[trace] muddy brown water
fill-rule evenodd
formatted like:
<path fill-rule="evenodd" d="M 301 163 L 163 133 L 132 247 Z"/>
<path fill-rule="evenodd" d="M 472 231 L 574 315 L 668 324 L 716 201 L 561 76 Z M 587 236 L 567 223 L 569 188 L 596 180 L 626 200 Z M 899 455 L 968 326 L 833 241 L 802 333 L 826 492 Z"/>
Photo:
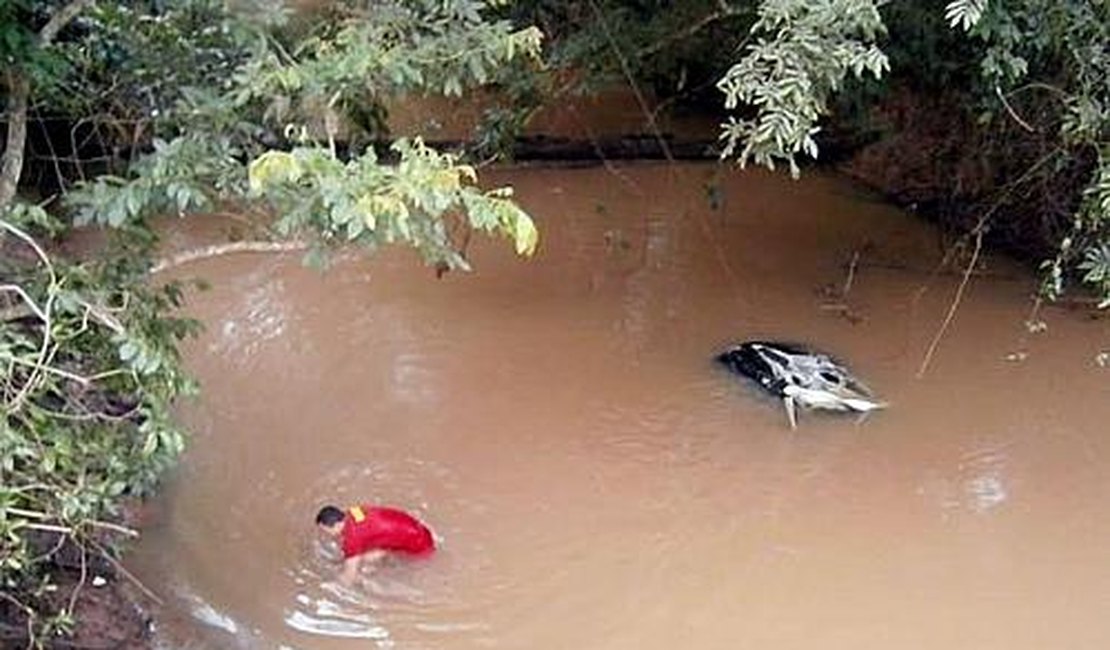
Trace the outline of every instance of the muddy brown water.
<path fill-rule="evenodd" d="M 1110 494 L 1110 376 L 1092 361 L 1107 340 L 1107 324 L 1063 311 L 1045 311 L 1048 331 L 1033 338 L 1023 332 L 1032 281 L 1004 259 L 986 258 L 923 378 L 916 374 L 960 278 L 930 275 L 939 255 L 938 238 L 928 227 L 830 176 L 813 173 L 799 182 L 766 173 L 724 173 L 713 192 L 715 166 L 630 165 L 611 168 L 501 171 L 492 180 L 512 184 L 543 230 L 541 249 L 533 261 L 518 260 L 504 241 L 477 241 L 471 252 L 477 272 L 436 279 L 411 253 L 343 254 L 326 274 L 304 269 L 297 255 L 228 255 L 178 270 L 210 279 L 214 288 L 191 298 L 189 310 L 207 323 L 207 332 L 188 349 L 189 365 L 204 384 L 204 395 L 181 413 L 196 434 L 162 499 L 163 519 L 148 529 L 133 560 L 141 578 L 170 601 L 159 633 L 191 648 L 299 649 L 450 649 L 875 648 L 1073 649 L 1110 647 Z M 780 407 L 712 365 L 711 356 L 733 341 L 758 336 L 809 342 L 846 360 L 892 407 L 865 420 L 809 415 L 791 432 Z M 427 561 L 386 565 L 354 595 L 335 591 L 314 546 L 311 521 L 319 505 L 364 500 L 405 507 L 427 520 L 442 540 L 442 551 Z M 846 302 L 855 319 L 828 305 L 821 286 L 844 287 L 846 265 L 862 249 Z M 175 246 L 203 242 L 219 225 L 196 220 L 174 235 Z"/>

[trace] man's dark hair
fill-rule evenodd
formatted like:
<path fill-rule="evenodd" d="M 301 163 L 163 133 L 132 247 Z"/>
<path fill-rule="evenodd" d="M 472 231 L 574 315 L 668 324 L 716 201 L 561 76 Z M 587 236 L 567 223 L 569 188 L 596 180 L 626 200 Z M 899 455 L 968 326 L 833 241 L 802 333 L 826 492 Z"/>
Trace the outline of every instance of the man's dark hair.
<path fill-rule="evenodd" d="M 326 505 L 320 509 L 316 516 L 315 520 L 317 525 L 329 526 L 342 522 L 345 517 L 344 513 L 338 508 L 332 505 Z"/>

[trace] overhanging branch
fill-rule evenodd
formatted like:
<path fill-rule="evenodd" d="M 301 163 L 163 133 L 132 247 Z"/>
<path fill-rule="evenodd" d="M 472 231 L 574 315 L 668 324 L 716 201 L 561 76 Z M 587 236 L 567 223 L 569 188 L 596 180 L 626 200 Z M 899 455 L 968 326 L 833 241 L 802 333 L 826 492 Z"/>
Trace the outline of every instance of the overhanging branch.
<path fill-rule="evenodd" d="M 309 242 L 295 240 L 274 242 L 268 241 L 244 241 L 212 245 L 196 249 L 191 249 L 161 260 L 154 264 L 150 270 L 150 274 L 154 275 L 179 266 L 200 260 L 224 255 L 240 253 L 268 253 L 285 252 L 305 250 L 309 247 Z"/>

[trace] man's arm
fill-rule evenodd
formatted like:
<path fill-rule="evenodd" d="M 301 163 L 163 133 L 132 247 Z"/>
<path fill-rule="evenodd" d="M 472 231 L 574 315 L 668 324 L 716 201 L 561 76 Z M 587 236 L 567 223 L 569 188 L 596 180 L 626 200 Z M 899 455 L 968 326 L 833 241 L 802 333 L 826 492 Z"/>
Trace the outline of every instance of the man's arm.
<path fill-rule="evenodd" d="M 358 576 L 361 562 L 363 556 L 353 556 L 344 559 L 339 577 L 339 582 L 343 585 L 349 587 L 353 585 Z"/>
<path fill-rule="evenodd" d="M 339 578 L 339 582 L 345 586 L 353 586 L 359 575 L 359 571 L 364 562 L 372 567 L 382 560 L 386 556 L 386 551 L 380 549 L 376 549 L 363 554 L 347 558 L 343 562 Z"/>

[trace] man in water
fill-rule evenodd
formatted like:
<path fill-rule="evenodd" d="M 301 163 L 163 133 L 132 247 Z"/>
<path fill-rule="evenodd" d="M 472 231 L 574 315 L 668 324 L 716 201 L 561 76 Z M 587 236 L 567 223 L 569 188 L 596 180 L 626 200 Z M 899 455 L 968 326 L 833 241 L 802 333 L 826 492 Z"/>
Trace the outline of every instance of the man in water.
<path fill-rule="evenodd" d="M 326 535 L 338 541 L 344 559 L 339 578 L 340 584 L 351 586 L 357 578 L 360 566 L 364 561 L 372 563 L 379 561 L 390 551 L 412 556 L 427 555 L 434 551 L 435 543 L 431 532 L 423 523 L 403 511 L 391 508 L 366 505 L 353 506 L 344 511 L 332 505 L 327 505 L 320 509 L 315 519 L 318 529 Z"/>

